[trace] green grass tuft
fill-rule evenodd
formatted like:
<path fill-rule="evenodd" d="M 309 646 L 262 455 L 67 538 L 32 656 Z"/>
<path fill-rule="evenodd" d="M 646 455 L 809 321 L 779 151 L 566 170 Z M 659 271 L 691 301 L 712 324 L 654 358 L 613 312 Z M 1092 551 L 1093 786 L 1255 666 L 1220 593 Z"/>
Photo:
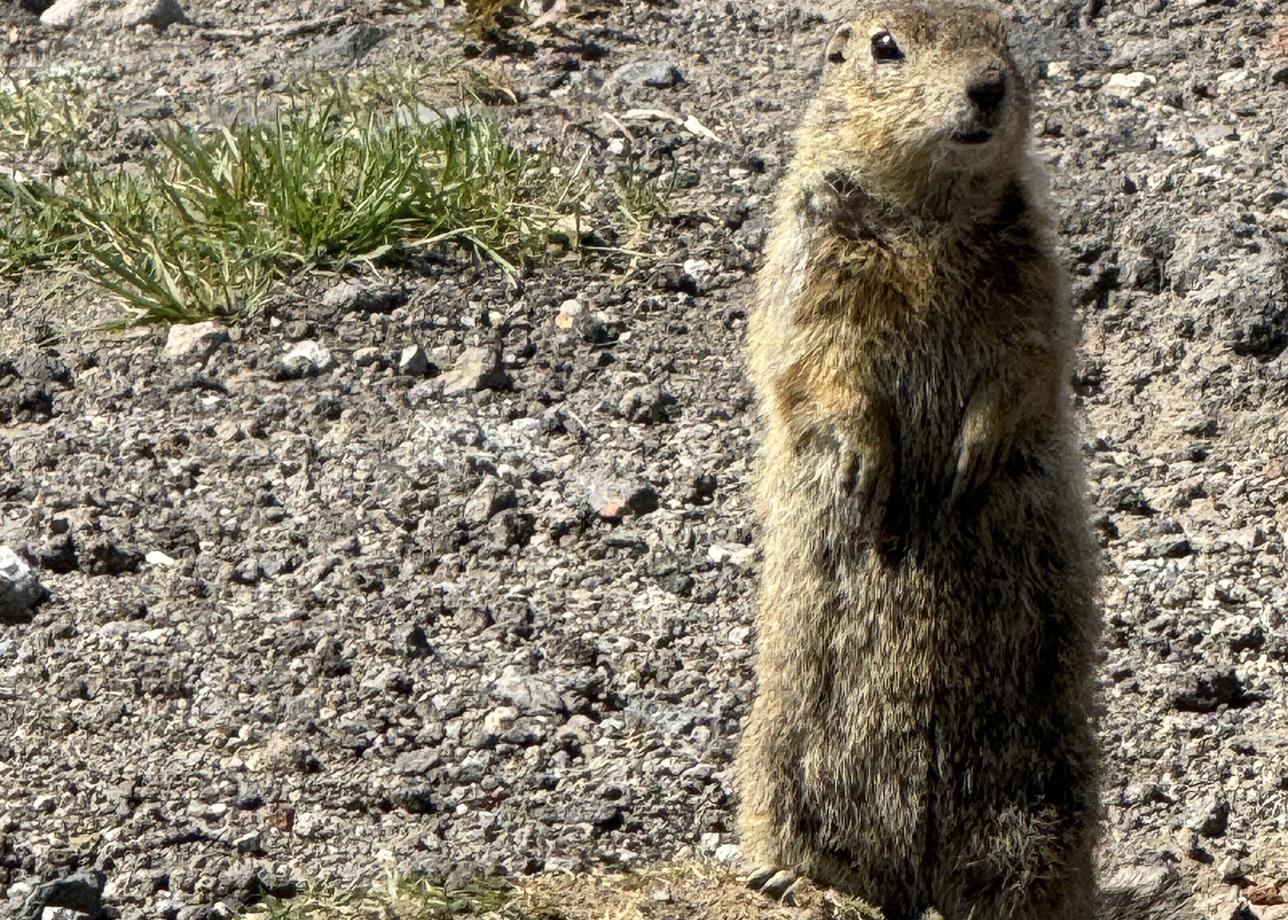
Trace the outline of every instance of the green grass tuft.
<path fill-rule="evenodd" d="M 621 162 L 613 179 L 612 188 L 621 222 L 628 230 L 630 244 L 634 245 L 655 223 L 668 216 L 675 183 L 675 171 L 673 167 L 667 172 L 660 164 L 647 168 L 638 156 L 630 156 Z"/>
<path fill-rule="evenodd" d="M 93 96 L 85 81 L 69 71 L 59 71 L 36 81 L 19 80 L 7 75 L 0 75 L 0 151 L 10 155 L 15 151 L 35 151 L 41 156 L 70 156 L 87 149 L 95 149 L 116 140 L 120 125 L 106 102 Z M 0 166 L 9 165 L 0 160 Z"/>
<path fill-rule="evenodd" d="M 446 241 L 494 262 L 508 274 L 543 253 L 555 227 L 577 213 L 584 190 L 579 180 L 564 178 L 551 160 L 517 148 L 494 121 L 474 109 L 441 114 L 408 97 L 378 111 L 342 83 L 330 82 L 308 97 L 291 97 L 268 123 L 242 124 L 205 133 L 177 127 L 161 135 L 154 155 L 134 174 L 91 163 L 74 164 L 62 178 L 39 180 L 0 174 L 0 273 L 12 275 L 31 268 L 75 266 L 123 302 L 132 322 L 185 322 L 213 316 L 237 319 L 255 316 L 280 282 L 312 269 L 336 270 L 360 262 L 388 263 Z M 51 131 L 78 131 L 74 117 L 40 126 L 40 104 L 14 101 L 14 91 L 0 89 L 0 132 L 48 143 Z"/>

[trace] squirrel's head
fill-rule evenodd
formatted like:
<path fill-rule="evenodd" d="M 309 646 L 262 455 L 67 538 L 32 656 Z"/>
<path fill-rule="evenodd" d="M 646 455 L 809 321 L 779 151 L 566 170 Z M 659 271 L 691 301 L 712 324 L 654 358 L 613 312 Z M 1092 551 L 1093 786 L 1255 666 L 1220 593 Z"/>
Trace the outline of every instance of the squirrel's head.
<path fill-rule="evenodd" d="M 1030 105 L 1027 88 L 1008 50 L 1005 26 L 999 8 L 976 2 L 919 2 L 915 0 L 877 1 L 860 8 L 835 30 L 825 49 L 821 85 L 806 124 L 811 155 L 832 160 L 832 164 L 866 186 L 929 191 L 950 175 L 972 174 L 978 177 L 1012 172 L 1027 142 Z"/>

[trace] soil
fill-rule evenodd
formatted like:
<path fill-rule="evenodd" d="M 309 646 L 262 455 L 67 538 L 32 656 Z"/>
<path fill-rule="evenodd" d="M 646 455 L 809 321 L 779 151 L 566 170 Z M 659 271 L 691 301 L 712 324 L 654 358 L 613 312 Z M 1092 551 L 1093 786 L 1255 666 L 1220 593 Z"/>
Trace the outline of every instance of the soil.
<path fill-rule="evenodd" d="M 0 911 L 20 915 L 54 881 L 125 917 L 222 918 L 267 893 L 385 871 L 523 874 L 730 853 L 734 746 L 750 697 L 755 538 L 746 484 L 755 431 L 740 349 L 771 196 L 839 3 L 573 2 L 564 14 L 481 38 L 460 31 L 461 8 L 430 3 L 189 1 L 186 24 L 122 30 L 89 16 L 66 31 L 42 26 L 25 3 L 4 11 L 0 50 L 11 73 L 52 75 L 71 69 L 104 90 L 131 129 L 114 142 L 122 162 L 166 119 L 217 122 L 252 96 L 310 68 L 331 72 L 412 60 L 468 61 L 506 87 L 489 100 L 517 139 L 610 173 L 634 155 L 674 186 L 665 218 L 625 251 L 561 258 L 510 283 L 495 267 L 455 254 L 408 271 L 314 278 L 275 304 L 270 316 L 174 357 L 161 327 L 112 336 L 82 330 L 116 308 L 78 279 L 33 274 L 0 290 L 0 541 L 31 563 L 49 598 L 0 627 Z M 1195 917 L 1288 917 L 1288 599 L 1283 560 L 1288 519 L 1288 129 L 1288 18 L 1275 2 L 1028 0 L 1011 5 L 1016 49 L 1034 86 L 1036 147 L 1047 162 L 1082 334 L 1075 384 L 1095 521 L 1104 549 L 1105 883 L 1148 888 L 1177 877 Z M 399 361 L 410 345 L 423 348 L 425 363 Z"/>

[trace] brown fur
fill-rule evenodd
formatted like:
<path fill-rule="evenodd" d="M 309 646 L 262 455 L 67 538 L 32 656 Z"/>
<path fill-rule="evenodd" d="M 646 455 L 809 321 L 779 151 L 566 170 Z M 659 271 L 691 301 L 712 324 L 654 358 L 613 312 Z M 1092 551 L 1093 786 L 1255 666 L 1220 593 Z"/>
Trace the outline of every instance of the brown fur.
<path fill-rule="evenodd" d="M 800 128 L 796 156 L 782 184 L 750 331 L 750 373 L 764 418 L 756 495 L 765 538 L 758 620 L 758 691 L 740 751 L 742 847 L 751 865 L 787 868 L 869 899 L 896 920 L 936 909 L 948 920 L 1088 920 L 1092 911 L 1097 772 L 1091 673 L 1099 621 L 1095 601 L 1095 548 L 1089 532 L 1067 386 L 1073 345 L 1063 280 L 1027 148 L 1029 97 L 1007 50 L 1001 16 L 989 6 L 893 2 L 859 10 L 829 42 L 820 89 Z M 991 116 L 967 97 L 966 87 L 990 75 L 1005 82 L 1005 97 Z M 885 29 L 905 53 L 897 63 L 874 60 L 871 35 Z M 987 143 L 959 143 L 964 133 L 991 129 Z"/>

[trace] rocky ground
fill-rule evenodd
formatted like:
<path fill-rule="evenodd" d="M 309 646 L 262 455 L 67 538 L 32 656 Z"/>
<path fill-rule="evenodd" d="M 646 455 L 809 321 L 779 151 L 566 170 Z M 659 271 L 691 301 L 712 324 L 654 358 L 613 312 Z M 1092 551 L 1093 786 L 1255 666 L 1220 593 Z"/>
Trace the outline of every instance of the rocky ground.
<path fill-rule="evenodd" d="M 483 41 L 452 28 L 462 10 L 430 4 L 190 0 L 185 24 L 120 29 L 88 14 L 68 29 L 41 24 L 25 3 L 4 11 L 0 48 L 10 73 L 82 72 L 143 133 L 170 117 L 206 120 L 304 66 L 333 70 L 435 56 L 485 63 L 507 81 L 498 116 L 532 144 L 561 145 L 600 171 L 641 150 L 673 180 L 667 220 L 639 244 L 650 258 L 614 254 L 556 261 L 510 285 L 495 268 L 452 258 L 414 273 L 315 279 L 275 306 L 271 320 L 242 328 L 106 336 L 75 331 L 111 307 L 78 281 L 31 275 L 0 291 L 0 545 L 0 575 L 16 586 L 0 610 L 0 899 L 0 913 L 102 902 L 125 917 L 226 918 L 241 903 L 318 878 L 348 878 L 390 867 L 441 874 L 516 873 L 671 858 L 733 844 L 731 756 L 750 695 L 755 541 L 745 483 L 754 430 L 739 350 L 770 197 L 837 4 L 581 3 L 549 22 Z M 1288 597 L 1283 558 L 1288 517 L 1288 185 L 1288 19 L 1274 2 L 1031 0 L 1014 5 L 1016 50 L 1033 77 L 1036 146 L 1048 162 L 1083 334 L 1075 384 L 1097 527 L 1105 550 L 1105 878 L 1147 889 L 1177 877 L 1197 918 L 1288 918 Z M 34 578 L 49 596 L 33 609 L 29 590 Z"/>

